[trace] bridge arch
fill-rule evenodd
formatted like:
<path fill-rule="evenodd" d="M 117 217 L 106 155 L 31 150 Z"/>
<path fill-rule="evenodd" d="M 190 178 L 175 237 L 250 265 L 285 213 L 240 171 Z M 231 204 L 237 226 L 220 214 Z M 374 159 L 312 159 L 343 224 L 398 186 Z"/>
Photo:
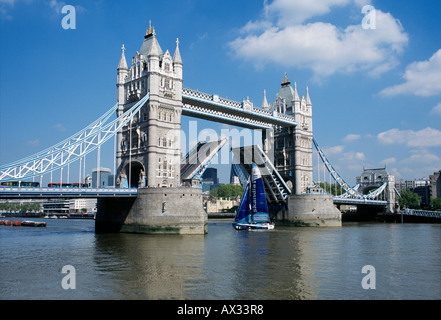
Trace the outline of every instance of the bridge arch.
<path fill-rule="evenodd" d="M 127 178 L 128 187 L 131 188 L 135 188 L 144 187 L 145 185 L 146 170 L 144 166 L 140 161 L 136 160 L 132 160 L 132 161 L 126 164 L 123 171 L 125 174 Z"/>

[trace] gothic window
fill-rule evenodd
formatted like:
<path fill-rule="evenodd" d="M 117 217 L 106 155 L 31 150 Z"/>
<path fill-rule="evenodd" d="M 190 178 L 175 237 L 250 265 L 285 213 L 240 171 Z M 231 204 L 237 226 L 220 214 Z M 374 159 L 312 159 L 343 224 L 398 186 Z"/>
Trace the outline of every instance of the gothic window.
<path fill-rule="evenodd" d="M 158 140 L 158 146 L 161 146 L 161 137 L 159 137 Z"/>
<path fill-rule="evenodd" d="M 164 161 L 163 166 L 162 170 L 163 168 L 163 177 L 167 177 L 167 163 L 168 162 Z"/>
<path fill-rule="evenodd" d="M 163 142 L 162 146 L 164 147 L 167 147 L 167 141 L 165 137 L 162 139 L 162 144 Z"/>

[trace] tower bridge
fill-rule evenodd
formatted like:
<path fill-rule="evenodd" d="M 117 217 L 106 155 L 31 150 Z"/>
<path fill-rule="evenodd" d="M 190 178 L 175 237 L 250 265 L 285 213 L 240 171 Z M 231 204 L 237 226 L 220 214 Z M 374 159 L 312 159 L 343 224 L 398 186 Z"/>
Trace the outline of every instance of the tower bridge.
<path fill-rule="evenodd" d="M 63 169 L 69 170 L 69 165 L 76 161 L 84 165 L 87 154 L 96 150 L 99 166 L 101 145 L 113 137 L 115 150 L 116 189 L 108 192 L 100 190 L 69 190 L 65 192 L 50 190 L 28 190 L 5 188 L 0 189 L 0 197 L 32 197 L 56 196 L 83 197 L 86 193 L 99 198 L 96 230 L 105 231 L 149 232 L 153 230 L 190 233 L 206 232 L 206 216 L 202 209 L 202 194 L 199 188 L 182 188 L 185 183 L 201 176 L 211 159 L 228 141 L 223 140 L 195 146 L 206 156 L 191 162 L 192 154 L 181 160 L 181 115 L 262 131 L 261 148 L 257 143 L 252 160 L 259 162 L 265 178 L 266 191 L 269 202 L 275 205 L 274 219 L 282 221 L 293 220 L 302 215 L 302 210 L 322 212 L 322 222 L 327 211 L 334 212 L 331 220 L 338 225 L 342 221 L 331 202 L 362 202 L 366 204 L 379 205 L 392 204 L 391 195 L 386 201 L 375 199 L 371 193 L 366 196 L 351 187 L 339 176 L 313 138 L 312 105 L 308 87 L 305 95 L 300 98 L 296 82 L 292 85 L 286 74 L 274 102 L 269 105 L 265 92 L 262 106 L 256 106 L 247 99 L 240 102 L 183 87 L 183 63 L 177 39 L 173 57 L 168 50 L 163 51 L 156 37 L 156 31 L 149 25 L 140 48 L 131 59 L 131 67 L 127 63 L 124 44 L 117 70 L 117 103 L 101 117 L 73 136 L 39 153 L 0 167 L 0 181 L 22 180 L 32 178 L 42 179 L 43 175 L 60 170 L 63 177 Z M 346 192 L 341 196 L 332 198 L 317 187 L 313 177 L 313 144 L 331 176 Z M 250 151 L 245 147 L 232 150 L 238 160 Z M 246 173 L 250 164 L 242 161 L 241 165 Z M 116 114 L 116 119 L 109 121 L 111 113 Z M 389 177 L 388 186 L 393 181 Z"/>

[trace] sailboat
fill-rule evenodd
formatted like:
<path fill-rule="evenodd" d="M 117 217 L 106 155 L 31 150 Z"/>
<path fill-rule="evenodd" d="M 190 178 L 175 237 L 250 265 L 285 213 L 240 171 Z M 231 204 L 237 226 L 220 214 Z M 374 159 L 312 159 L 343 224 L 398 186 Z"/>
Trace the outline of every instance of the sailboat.
<path fill-rule="evenodd" d="M 274 229 L 274 224 L 272 224 L 269 217 L 268 208 L 265 195 L 262 177 L 259 169 L 256 164 L 252 163 L 251 181 L 248 182 L 243 195 L 232 226 L 237 230 L 262 229 Z"/>

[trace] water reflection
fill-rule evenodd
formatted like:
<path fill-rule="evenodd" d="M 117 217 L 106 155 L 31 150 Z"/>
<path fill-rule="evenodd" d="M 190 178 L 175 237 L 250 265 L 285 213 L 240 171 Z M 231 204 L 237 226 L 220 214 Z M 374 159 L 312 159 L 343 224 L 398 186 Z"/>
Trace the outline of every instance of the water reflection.
<path fill-rule="evenodd" d="M 109 292 L 113 292 L 117 298 L 132 299 L 185 299 L 185 284 L 187 280 L 200 277 L 204 248 L 204 236 L 151 235 L 131 234 L 113 234 L 111 235 L 97 235 L 95 249 L 94 258 L 97 272 L 109 287 Z"/>
<path fill-rule="evenodd" d="M 278 227 L 272 231 L 240 232 L 233 229 L 230 221 L 209 220 L 207 235 L 94 234 L 93 221 L 51 221 L 46 228 L 0 228 L 0 268 L 1 272 L 0 299 L 262 299 L 441 299 L 441 225 L 417 224 L 346 224 L 340 228 L 288 228 Z M 76 290 L 65 290 L 61 287 L 62 267 L 68 264 L 75 266 L 76 274 Z M 376 290 L 364 290 L 361 285 L 362 277 L 361 270 L 364 265 L 373 265 L 376 271 Z"/>

